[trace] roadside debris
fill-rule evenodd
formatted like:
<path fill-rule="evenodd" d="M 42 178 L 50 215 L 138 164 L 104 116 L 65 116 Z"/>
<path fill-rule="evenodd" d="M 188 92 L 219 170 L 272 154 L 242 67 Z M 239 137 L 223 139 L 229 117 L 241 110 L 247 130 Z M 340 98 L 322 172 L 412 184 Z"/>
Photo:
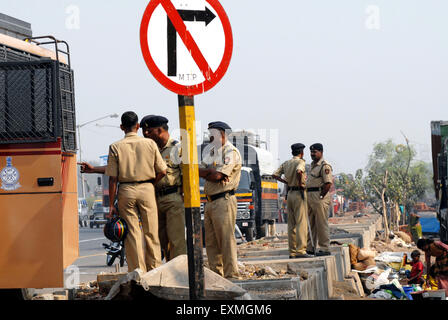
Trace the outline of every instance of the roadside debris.
<path fill-rule="evenodd" d="M 188 265 L 187 255 L 181 255 L 163 265 L 146 273 L 138 269 L 121 277 L 113 286 L 105 300 L 133 300 L 133 293 L 137 293 L 138 296 L 147 294 L 156 298 L 172 300 L 189 300 L 189 288 Z M 211 299 L 232 300 L 251 299 L 245 290 L 207 268 L 204 268 L 205 299 Z"/>
<path fill-rule="evenodd" d="M 350 260 L 351 263 L 352 269 L 356 270 L 361 271 L 365 270 L 372 266 L 376 266 L 374 258 L 376 254 L 376 252 L 372 250 L 366 248 L 362 248 L 362 249 L 352 244 L 349 244 Z"/>

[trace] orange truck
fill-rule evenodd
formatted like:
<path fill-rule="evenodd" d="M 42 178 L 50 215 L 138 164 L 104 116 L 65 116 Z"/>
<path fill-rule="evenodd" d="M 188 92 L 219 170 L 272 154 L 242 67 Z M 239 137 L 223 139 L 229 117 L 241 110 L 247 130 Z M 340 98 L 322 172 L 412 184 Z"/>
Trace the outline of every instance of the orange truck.
<path fill-rule="evenodd" d="M 13 31 L 22 21 L 8 17 L 12 29 L 4 33 L 5 23 L 0 24 L 3 28 L 0 32 L 0 211 L 1 215 L 0 232 L 0 289 L 45 288 L 55 288 L 64 287 L 64 270 L 76 260 L 79 254 L 76 147 L 76 133 L 73 73 L 70 66 L 70 54 L 68 44 L 51 36 L 35 37 Z M 4 15 L 0 15 L 0 21 Z"/>

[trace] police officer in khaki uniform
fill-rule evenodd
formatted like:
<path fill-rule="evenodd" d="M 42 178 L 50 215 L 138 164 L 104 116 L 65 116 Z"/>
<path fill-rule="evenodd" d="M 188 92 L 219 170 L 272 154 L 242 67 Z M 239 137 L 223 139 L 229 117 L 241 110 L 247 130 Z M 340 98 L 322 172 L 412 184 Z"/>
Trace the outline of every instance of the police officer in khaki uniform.
<path fill-rule="evenodd" d="M 320 250 L 314 254 L 318 256 L 330 255 L 329 248 L 330 241 L 329 237 L 328 214 L 331 201 L 329 191 L 333 182 L 332 171 L 331 165 L 323 159 L 323 144 L 317 143 L 310 147 L 312 161 L 309 175 L 308 175 L 306 184 L 307 188 L 309 221 L 310 223 L 312 235 L 308 236 L 307 253 L 314 253 L 310 236 L 312 236 L 314 245 L 317 247 L 317 241 L 318 239 Z"/>
<path fill-rule="evenodd" d="M 153 184 L 157 184 L 166 174 L 167 167 L 161 156 L 156 144 L 153 140 L 140 137 L 137 134 L 139 128 L 138 117 L 134 112 L 127 112 L 122 115 L 121 122 L 121 128 L 125 133 L 125 138 L 110 145 L 108 163 L 105 172 L 109 177 L 110 215 L 116 217 L 117 213 L 114 204 L 118 196 L 118 213 L 127 223 L 129 230 L 124 242 L 129 273 L 137 268 L 145 272 L 158 267 L 161 263 L 161 253 L 158 233 L 157 208 Z M 142 225 L 144 241 L 142 241 L 142 231 L 139 224 L 139 215 Z M 117 186 L 119 182 L 119 187 L 117 195 Z"/>
<path fill-rule="evenodd" d="M 305 192 L 306 182 L 305 161 L 303 158 L 303 151 L 306 146 L 300 143 L 296 143 L 291 146 L 293 158 L 285 162 L 274 172 L 273 177 L 279 181 L 286 184 L 288 191 L 287 196 L 288 228 L 289 258 L 308 258 L 313 256 L 306 254 L 308 230 L 306 194 Z M 280 177 L 283 175 L 285 176 L 285 180 Z"/>
<path fill-rule="evenodd" d="M 182 177 L 180 153 L 180 143 L 170 137 L 168 130 L 168 119 L 164 117 L 151 115 L 143 118 L 140 125 L 144 136 L 154 140 L 158 147 L 163 159 L 167 165 L 167 175 L 158 182 L 155 186 L 155 190 L 158 210 L 159 232 L 160 243 L 167 262 L 178 256 L 186 253 L 185 226 L 185 210 L 182 195 Z"/>
<path fill-rule="evenodd" d="M 226 278 L 238 278 L 236 239 L 234 235 L 237 209 L 237 200 L 235 194 L 240 179 L 242 163 L 240 152 L 227 139 L 227 134 L 231 133 L 231 128 L 225 122 L 211 122 L 208 127 L 211 135 L 211 143 L 206 147 L 203 155 L 204 157 L 199 170 L 199 175 L 206 180 L 204 186 L 204 190 L 208 201 L 205 207 L 204 225 L 205 233 L 206 250 L 210 269 L 215 272 Z"/>

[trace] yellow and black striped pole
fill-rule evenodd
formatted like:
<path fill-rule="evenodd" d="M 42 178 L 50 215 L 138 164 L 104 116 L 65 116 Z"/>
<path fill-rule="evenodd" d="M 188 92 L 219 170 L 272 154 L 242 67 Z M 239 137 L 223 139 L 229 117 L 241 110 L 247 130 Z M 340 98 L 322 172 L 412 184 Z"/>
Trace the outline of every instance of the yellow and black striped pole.
<path fill-rule="evenodd" d="M 199 178 L 198 155 L 196 136 L 194 100 L 193 96 L 186 96 L 178 95 L 179 107 L 179 117 L 180 121 L 181 135 L 183 186 L 187 235 L 187 243 L 188 263 L 189 277 L 190 299 L 193 300 L 203 299 L 205 297 L 204 286 L 203 252 L 201 219 L 200 208 L 200 187 Z"/>

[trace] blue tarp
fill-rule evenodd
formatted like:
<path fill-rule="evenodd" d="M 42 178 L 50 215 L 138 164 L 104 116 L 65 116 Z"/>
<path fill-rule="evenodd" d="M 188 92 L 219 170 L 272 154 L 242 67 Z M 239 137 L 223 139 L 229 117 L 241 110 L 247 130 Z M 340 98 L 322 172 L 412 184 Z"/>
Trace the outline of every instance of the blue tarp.
<path fill-rule="evenodd" d="M 420 223 L 422 227 L 422 233 L 438 233 L 440 229 L 440 223 L 437 217 L 431 217 L 425 218 L 427 217 L 421 217 L 420 219 Z"/>

